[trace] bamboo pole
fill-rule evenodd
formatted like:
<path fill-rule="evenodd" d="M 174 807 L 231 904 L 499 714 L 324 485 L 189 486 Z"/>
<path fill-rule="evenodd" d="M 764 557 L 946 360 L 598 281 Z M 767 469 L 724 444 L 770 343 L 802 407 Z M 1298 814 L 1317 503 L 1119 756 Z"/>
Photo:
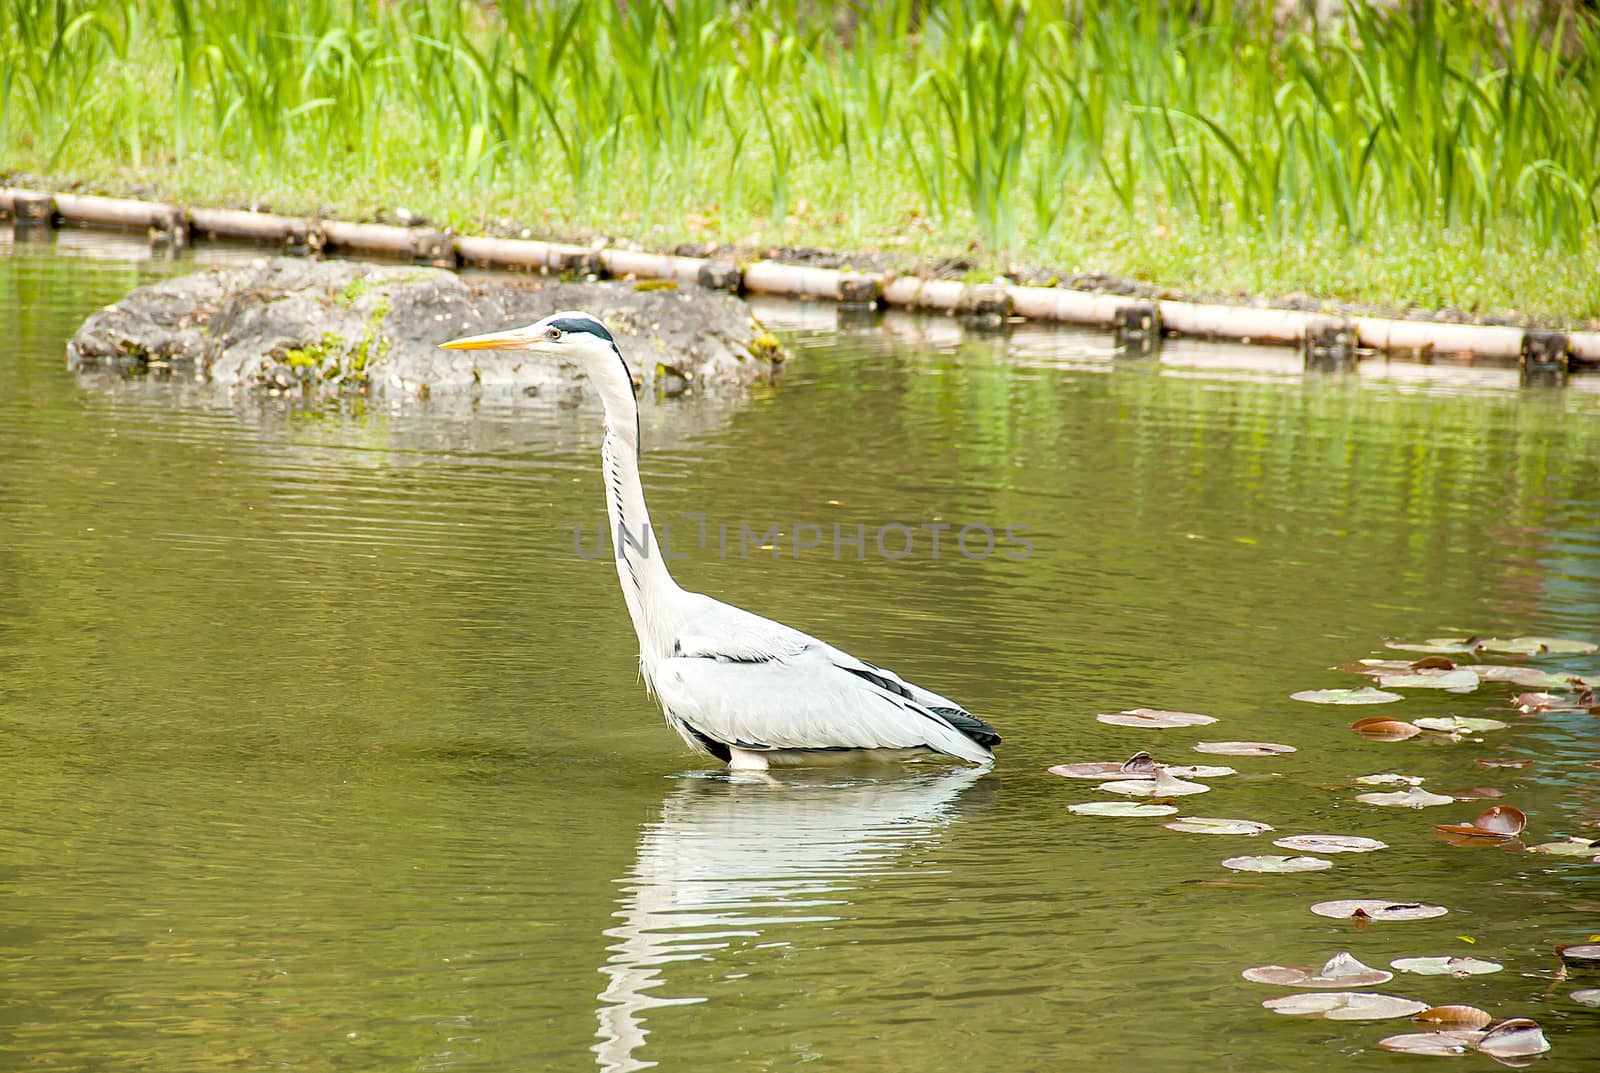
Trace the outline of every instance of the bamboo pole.
<path fill-rule="evenodd" d="M 399 256 L 410 256 L 413 251 L 413 232 L 407 228 L 389 225 L 354 223 L 332 220 L 320 222 L 329 247 L 355 249 L 393 254 Z"/>
<path fill-rule="evenodd" d="M 551 244 L 541 241 L 508 239 L 476 236 L 460 236 L 454 242 L 459 257 L 464 261 L 493 265 L 544 269 L 552 266 Z"/>
<path fill-rule="evenodd" d="M 183 220 L 182 212 L 174 206 L 136 200 L 72 194 L 56 194 L 55 199 L 57 213 L 61 218 L 80 223 L 129 228 L 169 228 Z"/>
<path fill-rule="evenodd" d="M 883 288 L 883 300 L 887 305 L 915 308 L 955 311 L 962 308 L 963 295 L 967 288 L 963 282 L 951 280 L 926 280 L 902 275 L 886 282 Z"/>
<path fill-rule="evenodd" d="M 1480 325 L 1456 324 L 1357 317 L 1355 321 L 1361 346 L 1384 350 L 1427 350 L 1437 353 L 1468 354 L 1479 357 L 1520 358 L 1524 330 L 1520 328 Z"/>
<path fill-rule="evenodd" d="M 1590 331 L 1569 333 L 1569 343 L 1572 355 L 1576 358 L 1593 363 L 1600 363 L 1600 332 Z"/>
<path fill-rule="evenodd" d="M 187 223 L 192 230 L 206 234 L 270 241 L 325 239 L 330 246 L 412 257 L 422 254 L 487 264 L 560 271 L 602 270 L 609 275 L 697 282 L 712 262 L 701 259 L 537 241 L 468 236 L 454 237 L 387 225 L 324 221 L 230 209 L 184 208 L 161 203 L 69 193 L 50 195 L 21 188 L 0 187 L 0 214 L 16 217 L 20 207 L 50 201 L 57 218 L 79 224 L 174 230 Z M 981 292 L 959 281 L 858 273 L 757 260 L 743 269 L 743 287 L 755 293 L 836 300 L 880 287 L 884 305 L 956 312 L 971 309 Z M 1354 319 L 1361 346 L 1381 350 L 1417 350 L 1503 359 L 1520 358 L 1525 333 L 1522 328 L 1359 317 Z M 1164 327 L 1180 334 L 1287 344 L 1299 343 L 1317 316 L 1301 312 L 1161 300 L 1158 304 Z M 1014 286 L 1004 288 L 1015 314 L 1031 319 L 1101 326 L 1115 325 L 1120 310 L 1143 299 L 1063 289 Z M 1568 333 L 1571 355 L 1581 362 L 1600 363 L 1600 330 Z"/>
<path fill-rule="evenodd" d="M 193 208 L 188 214 L 191 230 L 208 234 L 272 241 L 284 241 L 299 228 L 306 228 L 306 222 L 297 218 L 273 214 L 230 209 Z"/>
<path fill-rule="evenodd" d="M 1054 288 L 1010 287 L 1015 314 L 1026 318 L 1088 325 L 1107 326 L 1115 323 L 1117 314 L 1124 306 L 1139 303 L 1139 299 L 1121 296 Z"/>
<path fill-rule="evenodd" d="M 1302 312 L 1288 310 L 1209 305 L 1178 301 L 1163 300 L 1158 303 L 1163 327 L 1179 334 L 1291 345 L 1297 344 L 1303 339 L 1308 315 Z"/>
<path fill-rule="evenodd" d="M 600 258 L 608 275 L 619 278 L 631 276 L 636 278 L 668 280 L 686 285 L 698 283 L 701 267 L 707 263 L 702 259 L 607 248 L 600 251 Z"/>
<path fill-rule="evenodd" d="M 768 261 L 757 261 L 744 266 L 743 283 L 745 289 L 755 293 L 778 294 L 796 297 L 838 300 L 841 274 L 838 270 L 784 264 Z"/>

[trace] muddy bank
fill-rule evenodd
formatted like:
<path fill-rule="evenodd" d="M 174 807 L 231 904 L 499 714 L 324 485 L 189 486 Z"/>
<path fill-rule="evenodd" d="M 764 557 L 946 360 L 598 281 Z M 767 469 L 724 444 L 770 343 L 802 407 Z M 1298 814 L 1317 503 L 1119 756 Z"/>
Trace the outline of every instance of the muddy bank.
<path fill-rule="evenodd" d="M 457 336 L 498 330 L 571 307 L 599 315 L 615 334 L 639 385 L 669 394 L 733 389 L 772 378 L 783 354 L 740 300 L 726 293 L 660 284 L 468 281 L 447 270 L 275 257 L 250 267 L 214 269 L 140 288 L 89 318 L 68 343 L 69 367 L 164 371 L 240 391 L 355 391 L 373 394 L 496 393 L 583 393 L 587 383 L 574 367 L 508 352 L 439 351 L 437 343 Z"/>

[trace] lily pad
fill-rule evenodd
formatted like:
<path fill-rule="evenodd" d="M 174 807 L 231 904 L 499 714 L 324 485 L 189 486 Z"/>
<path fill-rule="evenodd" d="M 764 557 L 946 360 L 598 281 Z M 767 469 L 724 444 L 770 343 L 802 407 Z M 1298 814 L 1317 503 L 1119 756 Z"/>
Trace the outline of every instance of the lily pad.
<path fill-rule="evenodd" d="M 1572 836 L 1566 841 L 1549 842 L 1527 847 L 1529 852 L 1558 856 L 1586 857 L 1600 860 L 1600 840 Z"/>
<path fill-rule="evenodd" d="M 1154 779 L 1159 771 L 1183 778 L 1202 778 L 1221 777 L 1236 774 L 1236 768 L 1207 765 L 1169 765 L 1156 762 L 1148 752 L 1140 751 L 1127 761 L 1119 763 L 1114 761 L 1088 762 L 1055 765 L 1047 769 L 1050 773 L 1069 778 L 1088 779 Z"/>
<path fill-rule="evenodd" d="M 1499 798 L 1504 796 L 1503 792 L 1493 787 L 1481 786 L 1442 791 L 1455 800 L 1460 802 Z"/>
<path fill-rule="evenodd" d="M 1594 691 L 1587 688 L 1576 694 L 1540 692 L 1519 694 L 1513 698 L 1513 705 L 1524 714 L 1531 714 L 1541 712 L 1569 712 L 1594 710 L 1600 703 Z"/>
<path fill-rule="evenodd" d="M 1420 975 L 1446 975 L 1458 978 L 1501 972 L 1504 967 L 1497 962 L 1469 957 L 1438 956 L 1434 957 L 1414 957 L 1394 959 L 1390 963 L 1391 967 L 1402 972 Z"/>
<path fill-rule="evenodd" d="M 1421 718 L 1413 721 L 1414 725 L 1426 730 L 1450 733 L 1474 733 L 1505 729 L 1508 724 L 1498 720 L 1483 718 L 1467 718 L 1456 716 Z"/>
<path fill-rule="evenodd" d="M 1427 1008 L 1427 1004 L 1408 999 L 1374 993 L 1337 991 L 1302 993 L 1267 1000 L 1261 1005 L 1280 1014 L 1319 1017 L 1331 1020 L 1375 1020 L 1408 1017 Z"/>
<path fill-rule="evenodd" d="M 1222 865 L 1234 871 L 1266 873 L 1292 873 L 1329 870 L 1332 866 L 1332 862 L 1326 859 L 1309 856 L 1262 855 L 1258 856 L 1241 856 L 1224 859 Z"/>
<path fill-rule="evenodd" d="M 1469 1052 L 1478 1039 L 1482 1036 L 1481 1032 L 1469 1030 L 1447 1030 L 1431 1032 L 1398 1034 L 1379 1040 L 1377 1045 L 1383 1049 L 1400 1053 L 1433 1056 L 1460 1056 Z"/>
<path fill-rule="evenodd" d="M 1318 853 L 1364 853 L 1388 848 L 1388 844 L 1376 839 L 1358 836 L 1315 834 L 1289 836 L 1277 839 L 1273 844 L 1281 848 Z"/>
<path fill-rule="evenodd" d="M 1311 905 L 1310 910 L 1316 915 L 1337 919 L 1362 919 L 1382 921 L 1401 921 L 1427 919 L 1447 915 L 1448 908 L 1420 903 L 1394 902 L 1377 899 L 1347 899 L 1321 902 Z"/>
<path fill-rule="evenodd" d="M 1385 647 L 1392 650 L 1407 651 L 1439 655 L 1471 654 L 1477 651 L 1476 641 L 1472 638 L 1432 638 L 1420 643 L 1385 642 Z"/>
<path fill-rule="evenodd" d="M 1156 817 L 1173 815 L 1179 811 L 1175 806 L 1164 804 L 1142 803 L 1123 801 L 1095 801 L 1068 805 L 1068 811 L 1080 815 L 1107 817 Z"/>
<path fill-rule="evenodd" d="M 1571 676 L 1526 666 L 1484 664 L 1474 668 L 1481 681 L 1508 683 L 1531 689 L 1562 689 L 1570 684 Z"/>
<path fill-rule="evenodd" d="M 1417 786 L 1425 781 L 1425 777 L 1404 775 L 1393 773 L 1382 773 L 1362 776 L 1353 779 L 1357 784 L 1368 785 L 1393 786 Z"/>
<path fill-rule="evenodd" d="M 1392 980 L 1393 974 L 1387 971 L 1366 966 L 1346 951 L 1334 956 L 1318 970 L 1274 965 L 1254 967 L 1244 970 L 1241 975 L 1247 981 L 1278 986 L 1316 988 L 1346 988 L 1378 985 Z"/>
<path fill-rule="evenodd" d="M 1121 763 L 1112 761 L 1102 762 L 1081 762 L 1057 764 L 1047 768 L 1047 772 L 1064 778 L 1104 780 L 1112 776 L 1131 777 L 1122 771 Z"/>
<path fill-rule="evenodd" d="M 1526 815 L 1514 806 L 1496 805 L 1479 814 L 1471 823 L 1434 825 L 1437 831 L 1453 835 L 1494 840 L 1503 840 L 1517 837 L 1526 828 Z"/>
<path fill-rule="evenodd" d="M 1383 675 L 1377 679 L 1378 686 L 1384 689 L 1401 688 L 1426 688 L 1446 690 L 1461 693 L 1472 692 L 1478 688 L 1479 680 L 1478 675 L 1470 669 L 1436 670 L 1411 671 L 1405 674 Z"/>
<path fill-rule="evenodd" d="M 1357 795 L 1356 800 L 1363 803 L 1388 807 L 1422 808 L 1454 803 L 1454 798 L 1425 791 L 1418 786 L 1406 791 L 1367 793 Z"/>
<path fill-rule="evenodd" d="M 1295 752 L 1296 748 L 1288 745 L 1260 742 L 1200 742 L 1193 746 L 1194 750 L 1202 753 L 1235 756 L 1245 756 L 1252 757 L 1281 755 Z"/>
<path fill-rule="evenodd" d="M 1555 951 L 1562 964 L 1569 968 L 1590 971 L 1600 969 L 1600 943 L 1561 944 L 1555 947 Z"/>
<path fill-rule="evenodd" d="M 1450 1029 L 1476 1030 L 1490 1025 L 1494 1019 L 1487 1011 L 1468 1005 L 1445 1005 L 1428 1008 L 1414 1015 L 1411 1019 L 1415 1023 L 1440 1025 Z"/>
<path fill-rule="evenodd" d="M 1580 1004 L 1595 1007 L 1600 1007 L 1600 989 L 1589 988 L 1572 991 L 1569 997 Z"/>
<path fill-rule="evenodd" d="M 1194 713 L 1137 708 L 1116 713 L 1097 714 L 1096 719 L 1105 724 L 1152 729 L 1164 729 L 1212 724 L 1218 721 L 1213 717 Z"/>
<path fill-rule="evenodd" d="M 1216 778 L 1238 774 L 1237 769 L 1231 767 L 1216 765 L 1165 765 L 1166 773 L 1185 779 Z"/>
<path fill-rule="evenodd" d="M 1380 741 L 1401 741 L 1422 733 L 1420 728 L 1411 723 L 1400 720 L 1382 717 L 1368 717 L 1355 721 L 1350 728 L 1368 739 Z"/>
<path fill-rule="evenodd" d="M 1178 818 L 1162 825 L 1167 829 L 1181 832 L 1220 835 L 1235 835 L 1254 836 L 1274 829 L 1269 825 L 1254 820 L 1202 817 L 1191 817 Z"/>
<path fill-rule="evenodd" d="M 1385 674 L 1399 674 L 1408 673 L 1417 667 L 1421 660 L 1365 658 L 1339 664 L 1332 669 L 1346 672 L 1374 676 Z M 1452 669 L 1455 665 L 1448 660 L 1444 660 Z M 1425 657 L 1429 659 L 1442 659 L 1442 657 Z"/>
<path fill-rule="evenodd" d="M 1400 694 L 1392 693 L 1370 687 L 1363 687 L 1356 689 L 1342 689 L 1338 688 L 1300 691 L 1290 695 L 1292 699 L 1311 703 L 1345 705 L 1364 705 L 1396 702 L 1404 699 Z"/>
<path fill-rule="evenodd" d="M 1475 761 L 1478 766 L 1488 769 L 1526 769 L 1533 763 L 1530 759 L 1521 759 L 1509 760 L 1485 758 Z"/>
<path fill-rule="evenodd" d="M 1475 1045 L 1477 1050 L 1495 1057 L 1521 1057 L 1537 1055 L 1550 1050 L 1550 1046 L 1539 1025 L 1528 1018 L 1512 1018 L 1501 1021 L 1489 1028 L 1477 1041 Z"/>
<path fill-rule="evenodd" d="M 1507 654 L 1535 655 L 1552 654 L 1568 654 L 1579 655 L 1590 654 L 1600 651 L 1600 646 L 1590 641 L 1534 636 L 1523 636 L 1505 640 L 1492 638 L 1479 642 L 1477 647 L 1485 651 Z"/>
<path fill-rule="evenodd" d="M 1114 776 L 1122 778 L 1153 778 L 1159 766 L 1147 752 L 1138 752 L 1126 762 L 1110 761 L 1067 763 L 1050 766 L 1048 772 L 1062 777 L 1082 779 L 1104 779 Z"/>
<path fill-rule="evenodd" d="M 1172 797 L 1208 792 L 1210 787 L 1202 784 L 1186 781 L 1170 774 L 1163 769 L 1158 771 L 1154 779 L 1135 779 L 1106 782 L 1097 787 L 1102 791 L 1132 796 Z"/>

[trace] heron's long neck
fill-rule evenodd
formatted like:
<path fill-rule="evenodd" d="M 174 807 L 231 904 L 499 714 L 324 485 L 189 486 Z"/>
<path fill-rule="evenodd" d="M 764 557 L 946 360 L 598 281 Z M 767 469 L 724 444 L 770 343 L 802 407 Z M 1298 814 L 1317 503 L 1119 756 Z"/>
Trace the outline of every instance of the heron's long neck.
<path fill-rule="evenodd" d="M 617 365 L 590 371 L 605 406 L 605 431 L 602 453 L 609 522 L 617 571 L 626 603 L 641 646 L 641 662 L 647 675 L 656 662 L 669 654 L 676 626 L 671 616 L 680 590 L 669 573 L 661 547 L 652 528 L 640 479 L 638 410 L 628 373 L 619 358 Z"/>

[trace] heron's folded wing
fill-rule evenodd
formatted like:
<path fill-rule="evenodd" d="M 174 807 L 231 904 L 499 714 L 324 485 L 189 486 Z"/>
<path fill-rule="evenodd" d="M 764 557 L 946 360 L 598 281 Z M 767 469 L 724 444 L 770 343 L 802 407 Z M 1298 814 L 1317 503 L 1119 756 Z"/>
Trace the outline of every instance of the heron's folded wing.
<path fill-rule="evenodd" d="M 761 663 L 776 659 L 792 658 L 809 649 L 827 647 L 817 639 L 785 625 L 733 606 L 706 598 L 704 608 L 686 620 L 675 638 L 672 652 L 674 656 L 714 659 L 723 662 Z"/>
<path fill-rule="evenodd" d="M 890 691 L 834 663 L 825 645 L 816 644 L 791 654 L 755 661 L 711 653 L 681 656 L 662 661 L 655 674 L 656 690 L 667 709 L 703 734 L 734 747 L 754 749 L 927 748 L 981 764 L 992 763 L 991 753 L 955 728 L 948 719 L 913 700 Z"/>

